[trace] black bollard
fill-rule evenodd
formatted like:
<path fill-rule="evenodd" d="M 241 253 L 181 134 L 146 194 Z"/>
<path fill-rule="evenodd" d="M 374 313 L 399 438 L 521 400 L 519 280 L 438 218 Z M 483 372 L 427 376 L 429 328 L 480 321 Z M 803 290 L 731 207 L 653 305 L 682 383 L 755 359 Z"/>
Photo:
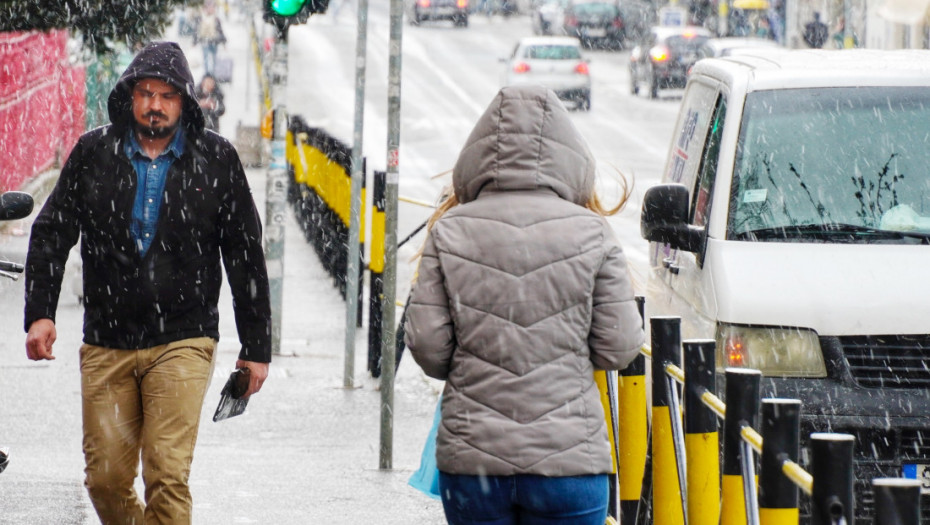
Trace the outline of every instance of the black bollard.
<path fill-rule="evenodd" d="M 680 414 L 673 414 L 670 409 L 671 401 L 671 394 L 665 368 L 667 364 L 681 365 L 681 352 L 680 317 L 663 317 L 650 317 L 652 350 L 652 461 L 653 499 L 653 523 L 667 525 L 680 525 L 684 523 L 684 510 L 682 502 L 683 486 L 685 480 L 680 479 L 676 456 L 671 417 L 680 418 Z"/>
<path fill-rule="evenodd" d="M 833 433 L 812 433 L 810 437 L 812 454 L 811 473 L 813 480 L 811 499 L 811 525 L 833 525 L 841 519 L 845 519 L 846 524 L 854 524 L 853 465 L 853 457 L 855 438 L 851 434 Z"/>
<path fill-rule="evenodd" d="M 716 413 L 703 402 L 702 397 L 705 393 L 715 394 L 716 388 L 715 367 L 715 340 L 688 340 L 683 342 L 685 383 L 684 407 L 687 468 L 688 525 L 715 525 L 719 523 L 720 509 L 720 476 L 718 420 Z"/>
<path fill-rule="evenodd" d="M 761 435 L 764 443 L 761 458 L 759 494 L 760 516 L 763 523 L 787 523 L 797 524 L 799 520 L 798 497 L 798 486 L 783 474 L 782 465 L 786 459 L 798 462 L 801 400 L 769 398 L 762 400 L 761 421 Z"/>
<path fill-rule="evenodd" d="M 875 500 L 875 525 L 920 525 L 920 515 L 921 481 L 907 478 L 875 478 L 872 482 L 873 491 Z"/>
<path fill-rule="evenodd" d="M 725 391 L 726 412 L 724 424 L 724 434 L 722 480 L 721 525 L 740 525 L 746 523 L 747 509 L 741 461 L 743 452 L 741 431 L 744 426 L 757 427 L 760 397 L 761 372 L 755 369 L 727 368 Z M 756 458 L 746 458 L 754 462 Z M 755 479 L 749 481 L 755 485 Z"/>

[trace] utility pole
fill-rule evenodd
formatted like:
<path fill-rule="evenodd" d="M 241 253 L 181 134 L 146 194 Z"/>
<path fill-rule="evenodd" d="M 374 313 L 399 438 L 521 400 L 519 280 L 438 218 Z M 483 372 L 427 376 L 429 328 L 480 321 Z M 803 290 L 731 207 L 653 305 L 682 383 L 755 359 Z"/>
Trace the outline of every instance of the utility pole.
<path fill-rule="evenodd" d="M 385 250 L 382 336 L 381 421 L 380 469 L 392 469 L 394 384 L 396 351 L 395 334 L 395 320 L 397 233 L 398 171 L 399 155 L 401 89 L 402 24 L 403 10 L 402 0 L 391 0 L 390 9 L 390 26 L 388 104 L 387 170 L 385 194 Z"/>
<path fill-rule="evenodd" d="M 287 27 L 279 28 L 273 51 L 273 56 L 270 72 L 270 88 L 273 107 L 273 121 L 271 145 L 271 159 L 266 182 L 265 259 L 268 271 L 272 321 L 271 341 L 273 354 L 281 354 L 281 332 L 283 309 L 283 279 L 284 275 L 283 260 L 285 240 L 285 231 L 287 180 L 287 170 L 285 150 L 285 144 L 287 129 L 287 115 L 285 102 L 288 66 Z"/>
<path fill-rule="evenodd" d="M 359 281 L 361 257 L 358 240 L 360 236 L 361 191 L 362 181 L 366 175 L 362 161 L 366 70 L 368 0 L 358 0 L 355 96 L 355 118 L 353 138 L 351 185 L 350 196 L 350 221 L 348 237 L 348 251 L 346 285 L 346 329 L 344 375 L 344 388 L 353 388 L 356 338 L 356 329 L 358 318 Z"/>

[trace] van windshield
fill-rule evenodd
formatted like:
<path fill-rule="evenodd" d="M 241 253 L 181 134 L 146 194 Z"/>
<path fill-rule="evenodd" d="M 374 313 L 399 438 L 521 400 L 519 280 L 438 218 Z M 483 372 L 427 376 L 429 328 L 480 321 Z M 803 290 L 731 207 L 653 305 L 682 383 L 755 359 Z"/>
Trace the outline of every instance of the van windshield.
<path fill-rule="evenodd" d="M 727 238 L 764 241 L 930 243 L 930 87 L 846 87 L 760 91 L 747 95 L 735 162 Z"/>

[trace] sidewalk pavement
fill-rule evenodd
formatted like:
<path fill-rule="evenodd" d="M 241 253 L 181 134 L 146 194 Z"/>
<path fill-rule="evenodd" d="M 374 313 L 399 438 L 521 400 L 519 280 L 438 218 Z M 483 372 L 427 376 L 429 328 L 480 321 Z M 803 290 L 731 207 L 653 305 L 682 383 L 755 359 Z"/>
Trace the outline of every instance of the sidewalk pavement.
<path fill-rule="evenodd" d="M 211 421 L 221 388 L 235 364 L 239 348 L 229 291 L 225 284 L 220 300 L 221 335 L 215 372 L 206 398 L 191 475 L 195 525 L 264 524 L 444 524 L 441 505 L 405 484 L 417 464 L 431 422 L 441 383 L 426 377 L 408 355 L 399 366 L 394 392 L 392 469 L 379 469 L 381 393 L 367 371 L 367 329 L 357 330 L 353 389 L 344 389 L 345 303 L 289 213 L 285 239 L 281 354 L 273 357 L 269 378 L 244 415 L 217 423 Z M 58 311 L 58 336 L 54 361 L 33 364 L 24 357 L 22 323 L 23 280 L 13 283 L 5 279 L 0 284 L 0 420 L 0 445 L 11 448 L 11 464 L 0 477 L 0 525 L 90 524 L 98 522 L 83 486 L 78 358 L 83 312 L 75 297 L 64 289 Z M 236 61 L 233 83 L 223 85 L 228 111 L 221 121 L 221 132 L 232 140 L 236 124 L 258 125 L 258 92 L 255 72 L 244 72 L 250 55 L 247 25 L 231 15 L 222 21 L 229 41 L 227 51 Z M 25 257 L 30 221 L 18 225 L 26 234 L 0 234 L 0 257 L 21 261 Z M 259 211 L 264 217 L 267 168 L 246 169 Z M 197 80 L 202 75 L 200 50 L 182 41 Z M 170 29 L 168 39 L 178 34 Z"/>

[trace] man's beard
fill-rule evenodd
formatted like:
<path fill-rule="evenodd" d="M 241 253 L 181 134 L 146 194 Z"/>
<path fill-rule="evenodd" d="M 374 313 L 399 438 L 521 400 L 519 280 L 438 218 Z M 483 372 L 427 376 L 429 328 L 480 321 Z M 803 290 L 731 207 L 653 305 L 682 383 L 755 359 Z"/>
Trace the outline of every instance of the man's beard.
<path fill-rule="evenodd" d="M 173 125 L 167 126 L 154 126 L 141 123 L 136 120 L 135 128 L 138 133 L 148 138 L 157 139 L 171 137 L 178 128 L 180 124 L 180 118 Z M 144 115 L 144 119 L 150 116 L 156 116 L 160 117 L 164 120 L 168 120 L 166 116 L 162 114 L 157 114 L 152 113 Z"/>

